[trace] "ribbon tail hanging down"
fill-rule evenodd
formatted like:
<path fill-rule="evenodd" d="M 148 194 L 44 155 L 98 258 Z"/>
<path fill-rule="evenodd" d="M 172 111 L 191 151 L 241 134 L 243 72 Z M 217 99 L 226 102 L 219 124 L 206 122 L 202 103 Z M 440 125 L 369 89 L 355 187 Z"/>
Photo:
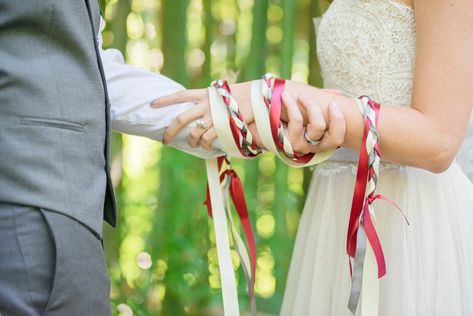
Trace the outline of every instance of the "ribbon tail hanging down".
<path fill-rule="evenodd" d="M 233 268 L 230 250 L 230 246 L 227 221 L 226 218 L 224 201 L 220 185 L 218 162 L 217 159 L 208 159 L 206 162 L 210 199 L 212 207 L 212 215 L 215 233 L 219 267 L 221 280 L 224 314 L 226 316 L 239 316 L 239 310 L 237 290 L 235 276 Z"/>

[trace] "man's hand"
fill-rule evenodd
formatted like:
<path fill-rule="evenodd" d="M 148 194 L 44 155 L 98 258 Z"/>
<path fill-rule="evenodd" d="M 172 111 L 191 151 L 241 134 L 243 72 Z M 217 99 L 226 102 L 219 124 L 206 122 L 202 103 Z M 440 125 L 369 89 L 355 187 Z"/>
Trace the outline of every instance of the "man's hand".
<path fill-rule="evenodd" d="M 195 89 L 193 90 L 186 90 L 167 96 L 158 99 L 152 103 L 152 107 L 156 108 L 186 102 L 191 102 L 196 104 L 194 107 L 176 117 L 176 119 L 170 124 L 165 133 L 163 141 L 166 144 L 172 141 L 184 127 L 200 118 L 203 119 L 207 129 L 198 126 L 194 127 L 189 134 L 188 139 L 189 145 L 194 148 L 200 145 L 204 148 L 210 150 L 213 142 L 217 137 L 217 135 L 213 125 L 207 89 Z M 257 145 L 262 146 L 253 123 L 254 122 L 253 113 L 251 107 L 251 86 L 252 82 L 246 82 L 244 83 L 233 84 L 230 86 L 232 94 L 238 102 L 239 109 L 254 136 Z"/>

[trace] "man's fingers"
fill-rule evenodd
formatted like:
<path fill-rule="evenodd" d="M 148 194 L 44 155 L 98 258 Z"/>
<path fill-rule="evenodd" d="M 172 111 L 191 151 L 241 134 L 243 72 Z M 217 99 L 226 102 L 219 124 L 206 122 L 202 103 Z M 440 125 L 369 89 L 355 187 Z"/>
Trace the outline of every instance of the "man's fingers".
<path fill-rule="evenodd" d="M 193 107 L 177 116 L 174 120 L 168 127 L 164 135 L 163 143 L 166 144 L 170 143 L 176 136 L 180 131 L 190 123 L 201 117 L 205 113 L 204 108 L 206 107 L 198 105 L 200 106 Z"/>
<path fill-rule="evenodd" d="M 211 150 L 212 148 L 212 144 L 217 138 L 217 134 L 214 127 L 213 127 L 209 129 L 203 134 L 203 135 L 200 140 L 200 144 L 203 148 L 207 150 Z"/>
<path fill-rule="evenodd" d="M 297 103 L 291 95 L 287 92 L 283 92 L 282 97 L 283 105 L 286 109 L 288 121 L 287 124 L 286 133 L 289 141 L 294 151 L 304 154 L 309 152 L 309 148 L 307 144 L 303 139 L 304 126 L 303 125 L 303 117 L 300 111 Z"/>
<path fill-rule="evenodd" d="M 208 129 L 212 127 L 212 119 L 210 113 L 208 113 L 203 117 L 203 121 L 205 126 L 194 126 L 188 136 L 188 142 L 190 146 L 194 148 L 198 147 L 200 139 Z"/>
<path fill-rule="evenodd" d="M 151 107 L 156 108 L 187 102 L 192 102 L 197 103 L 206 98 L 207 90 L 205 89 L 196 89 L 192 90 L 185 90 L 159 98 L 151 103 Z"/>

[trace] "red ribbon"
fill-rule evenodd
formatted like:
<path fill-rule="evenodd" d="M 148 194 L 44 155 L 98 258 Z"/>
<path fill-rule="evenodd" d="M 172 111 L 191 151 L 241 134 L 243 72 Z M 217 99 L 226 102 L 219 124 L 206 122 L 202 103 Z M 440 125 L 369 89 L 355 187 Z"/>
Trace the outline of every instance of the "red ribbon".
<path fill-rule="evenodd" d="M 222 183 L 227 176 L 230 177 L 230 185 L 229 189 L 231 198 L 239 217 L 241 225 L 242 225 L 249 251 L 251 266 L 251 273 L 252 281 L 250 295 L 252 301 L 254 298 L 254 290 L 256 266 L 256 247 L 255 240 L 248 213 L 247 205 L 245 200 L 243 186 L 241 180 L 233 168 L 232 170 L 229 160 L 224 157 L 218 157 L 218 168 L 220 173 L 224 160 L 229 167 L 220 174 L 220 182 Z M 207 207 L 209 216 L 212 218 L 212 209 L 209 188 L 207 184 L 207 193 L 206 200 L 204 203 Z"/>
<path fill-rule="evenodd" d="M 369 211 L 369 206 L 378 198 L 383 197 L 372 192 L 365 198 L 367 184 L 369 180 L 374 174 L 374 170 L 368 168 L 368 154 L 366 150 L 366 141 L 371 125 L 370 120 L 366 117 L 362 143 L 360 151 L 360 157 L 358 165 L 355 189 L 353 197 L 347 236 L 347 253 L 350 257 L 354 258 L 356 254 L 357 235 L 361 216 L 363 219 L 363 226 L 368 240 L 373 250 L 377 262 L 378 270 L 378 279 L 386 274 L 386 266 L 385 259 L 381 244 Z M 370 99 L 367 104 L 372 107 L 375 112 L 375 119 L 377 124 L 379 115 L 380 105 Z M 376 155 L 380 153 L 378 143 L 375 146 Z"/>
<path fill-rule="evenodd" d="M 270 104 L 266 103 L 270 111 L 269 115 L 271 128 L 271 132 L 273 140 L 277 147 L 279 151 L 285 153 L 284 147 L 279 138 L 279 130 L 281 126 L 282 94 L 284 90 L 285 86 L 285 80 L 276 78 L 274 82 L 274 85 Z M 294 158 L 290 157 L 295 161 L 301 163 L 307 163 L 312 159 L 314 155 L 313 153 L 305 154 L 294 152 Z"/>
<path fill-rule="evenodd" d="M 248 131 L 240 130 L 236 124 L 232 115 L 229 115 L 229 122 L 232 135 L 237 146 L 241 154 L 246 157 L 254 157 L 259 154 L 254 154 L 250 152 L 246 152 L 242 147 L 243 139 L 246 138 Z M 231 96 L 231 90 L 229 85 L 227 81 L 223 81 L 222 88 L 225 89 Z M 231 100 L 227 97 L 223 95 L 223 100 L 227 108 L 230 104 Z M 238 111 L 237 116 L 240 121 L 244 122 L 244 118 L 240 112 Z M 248 145 L 254 150 L 258 149 L 257 145 L 253 141 L 253 143 Z"/>

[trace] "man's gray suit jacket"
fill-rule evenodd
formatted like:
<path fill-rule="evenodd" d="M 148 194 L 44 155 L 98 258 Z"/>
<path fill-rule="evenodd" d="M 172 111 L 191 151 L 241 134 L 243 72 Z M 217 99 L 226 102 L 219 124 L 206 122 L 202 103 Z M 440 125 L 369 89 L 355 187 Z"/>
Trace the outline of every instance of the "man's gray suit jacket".
<path fill-rule="evenodd" d="M 116 225 L 116 208 L 109 170 L 109 138 L 110 134 L 109 105 L 105 80 L 101 64 L 96 37 L 99 29 L 100 11 L 97 0 L 0 0 L 0 202 L 4 202 L 35 206 L 62 213 L 81 222 L 101 236 L 103 217 L 112 225 Z"/>

